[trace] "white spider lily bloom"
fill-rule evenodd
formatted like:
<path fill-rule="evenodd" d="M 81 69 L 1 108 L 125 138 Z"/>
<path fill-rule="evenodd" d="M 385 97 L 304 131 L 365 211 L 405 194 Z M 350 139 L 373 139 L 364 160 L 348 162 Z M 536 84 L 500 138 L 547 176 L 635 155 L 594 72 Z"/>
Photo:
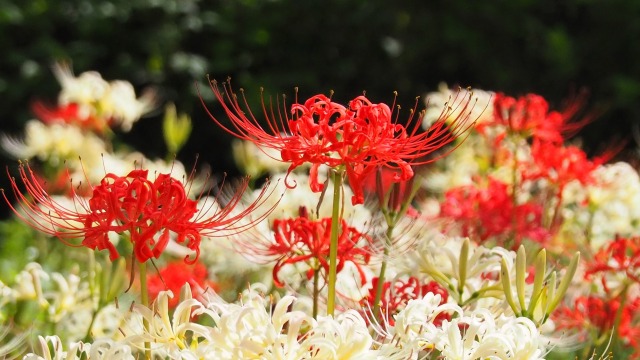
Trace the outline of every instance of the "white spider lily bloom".
<path fill-rule="evenodd" d="M 100 101 L 101 106 L 100 110 L 103 111 L 105 116 L 113 118 L 123 131 L 127 132 L 130 131 L 134 123 L 142 116 L 157 107 L 155 94 L 149 91 L 145 93 L 139 98 L 137 98 L 133 87 L 130 82 L 119 80 L 110 82 L 109 90 Z"/>
<path fill-rule="evenodd" d="M 302 347 L 310 352 L 304 359 L 338 359 L 342 360 L 355 359 L 362 359 L 373 352 L 371 349 L 373 343 L 373 339 L 369 331 L 366 323 L 360 314 L 354 310 L 350 310 L 341 314 L 337 315 L 335 319 L 330 316 L 320 316 L 317 321 L 317 325 L 305 335 Z"/>
<path fill-rule="evenodd" d="M 316 321 L 304 312 L 288 310 L 295 300 L 293 296 L 286 296 L 277 302 L 271 311 L 266 309 L 272 308 L 271 301 L 264 298 L 254 292 L 250 292 L 243 299 L 242 304 L 227 304 L 220 301 L 216 301 L 208 305 L 207 309 L 198 310 L 194 313 L 210 316 L 216 325 L 204 336 L 204 340 L 199 346 L 208 359 L 285 359 L 294 360 L 303 359 L 309 352 L 309 348 L 302 347 L 298 340 L 302 333 L 302 329 L 315 327 Z"/>
<path fill-rule="evenodd" d="M 66 350 L 61 340 L 58 336 L 45 336 L 47 337 L 38 336 L 38 343 L 36 346 L 36 350 L 40 355 L 33 353 L 27 354 L 22 360 L 79 360 L 85 351 L 90 347 L 81 342 L 70 344 Z"/>
<path fill-rule="evenodd" d="M 432 347 L 435 340 L 431 335 L 438 331 L 436 327 L 433 323 L 437 316 L 443 313 L 457 313 L 461 316 L 463 311 L 459 306 L 449 303 L 440 305 L 441 297 L 439 294 L 428 293 L 421 299 L 413 299 L 408 301 L 406 307 L 399 312 L 395 317 L 395 325 L 389 329 L 387 333 L 381 332 L 388 340 L 395 339 L 405 347 L 415 348 L 417 352 L 428 347 Z"/>
<path fill-rule="evenodd" d="M 469 98 L 469 90 L 465 89 L 452 89 L 448 87 L 446 83 L 439 83 L 438 92 L 427 93 L 425 99 L 427 107 L 423 119 L 423 128 L 427 129 L 435 121 L 440 118 L 443 113 L 445 106 L 450 107 L 448 120 L 452 121 L 461 115 L 464 107 L 464 102 L 460 100 Z M 469 105 L 473 107 L 465 110 L 469 112 L 469 120 L 479 123 L 485 122 L 489 120 L 493 117 L 493 92 L 475 89 L 471 91 L 473 101 L 476 103 Z"/>
<path fill-rule="evenodd" d="M 64 63 L 59 63 L 53 66 L 54 74 L 60 84 L 62 89 L 59 95 L 59 102 L 63 105 L 71 103 L 88 104 L 97 102 L 105 96 L 109 90 L 109 84 L 98 72 L 92 71 L 85 72 L 76 77 L 73 73 L 69 65 Z"/>
<path fill-rule="evenodd" d="M 481 309 L 469 315 L 461 316 L 450 321 L 444 321 L 441 328 L 434 333 L 435 347 L 446 359 L 457 360 L 496 359 L 515 359 L 532 360 L 544 358 L 545 351 L 540 333 L 531 320 L 524 318 L 501 317 L 496 320 L 489 311 Z"/>
<path fill-rule="evenodd" d="M 16 300 L 37 300 L 42 307 L 45 307 L 49 305 L 44 295 L 42 287 L 42 281 L 50 278 L 48 273 L 42 269 L 42 266 L 37 263 L 33 262 L 26 265 L 24 270 L 17 274 L 15 284 L 12 288 L 15 290 Z"/>
<path fill-rule="evenodd" d="M 234 159 L 236 163 L 243 171 L 243 173 L 252 177 L 257 177 L 266 173 L 273 174 L 279 172 L 285 171 L 289 168 L 289 163 L 281 161 L 281 155 L 277 150 L 269 148 L 261 148 L 250 141 L 236 139 L 232 143 L 232 150 Z"/>
<path fill-rule="evenodd" d="M 292 173 L 287 176 L 283 173 L 272 176 L 271 184 L 274 188 L 273 193 L 268 198 L 263 206 L 268 207 L 278 204 L 275 209 L 267 218 L 270 225 L 276 219 L 295 218 L 299 216 L 299 210 L 303 205 L 308 210 L 310 214 L 316 214 L 317 209 L 320 198 L 320 194 L 312 192 L 309 186 L 309 176 L 305 174 Z M 350 201 L 345 201 L 343 209 L 344 218 L 348 221 L 349 225 L 354 227 L 360 231 L 365 231 L 370 224 L 372 216 L 370 211 L 363 206 L 353 206 Z M 333 190 L 333 185 L 329 184 L 323 198 L 319 211 L 317 215 L 319 219 L 332 216 Z M 347 185 L 343 185 L 343 199 L 350 199 L 353 195 L 352 191 Z M 287 188 L 285 184 L 295 184 L 295 188 Z M 259 189 L 254 191 L 255 196 L 259 195 L 261 190 Z"/>
<path fill-rule="evenodd" d="M 105 119 L 111 119 L 125 131 L 130 131 L 134 122 L 157 106 L 155 92 L 149 91 L 137 98 L 133 86 L 128 81 L 118 80 L 107 82 L 98 72 L 92 71 L 85 72 L 76 77 L 68 64 L 56 64 L 53 70 L 55 75 L 62 87 L 58 100 L 61 105 L 76 103 L 83 107 L 88 106 L 94 114 Z"/>
<path fill-rule="evenodd" d="M 445 241 L 438 239 L 426 245 L 421 250 L 416 252 L 416 265 L 420 270 L 433 278 L 443 286 L 448 289 L 450 294 L 455 301 L 461 304 L 471 297 L 475 298 L 487 296 L 495 296 L 501 293 L 499 277 L 502 257 L 514 261 L 506 261 L 513 266 L 515 262 L 515 253 L 499 247 L 491 249 L 476 245 L 466 238 L 446 238 Z M 466 258 L 462 258 L 464 246 L 467 246 Z"/>
<path fill-rule="evenodd" d="M 38 344 L 35 349 L 37 353 L 29 353 L 22 360 L 78 360 L 82 359 L 101 360 L 133 360 L 135 359 L 129 346 L 109 339 L 101 339 L 96 341 L 92 344 L 80 342 L 71 343 L 66 349 L 58 336 L 48 336 L 46 337 L 38 336 Z"/>
<path fill-rule="evenodd" d="M 144 351 L 144 342 L 150 343 L 152 351 L 164 357 L 180 358 L 183 351 L 189 352 L 186 333 L 191 332 L 196 339 L 207 334 L 207 327 L 191 322 L 191 315 L 204 306 L 197 300 L 192 298 L 190 290 L 187 285 L 184 289 L 185 299 L 179 303 L 171 317 L 168 302 L 173 295 L 171 291 L 164 291 L 160 293 L 151 308 L 146 307 L 138 304 L 134 304 L 128 326 L 121 330 L 124 335 L 124 341 L 139 349 Z M 141 323 L 145 319 L 149 327 L 144 328 Z"/>
<path fill-rule="evenodd" d="M 81 155 L 84 163 L 87 167 L 102 166 L 100 154 L 107 152 L 105 142 L 92 133 L 83 132 L 78 126 L 61 123 L 46 124 L 36 120 L 29 120 L 25 126 L 25 137 L 23 141 L 7 136 L 2 136 L 0 144 L 3 149 L 17 159 L 29 159 L 36 158 L 53 166 L 61 166 L 64 162 L 73 169 L 80 169 L 78 159 Z"/>
<path fill-rule="evenodd" d="M 635 169 L 627 163 L 621 162 L 601 166 L 593 172 L 594 183 L 584 186 L 576 182 L 569 183 L 563 192 L 563 207 L 562 214 L 565 219 L 562 230 L 569 238 L 588 233 L 590 237 L 587 241 L 594 251 L 598 249 L 616 236 L 631 236 L 637 234 L 640 229 L 640 177 Z M 585 202 L 589 206 L 583 206 Z"/>

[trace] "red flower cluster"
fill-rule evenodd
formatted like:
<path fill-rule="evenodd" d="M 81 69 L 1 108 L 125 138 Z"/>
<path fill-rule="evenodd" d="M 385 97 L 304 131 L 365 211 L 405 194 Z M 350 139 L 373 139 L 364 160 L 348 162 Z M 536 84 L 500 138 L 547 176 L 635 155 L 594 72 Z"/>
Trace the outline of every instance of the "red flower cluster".
<path fill-rule="evenodd" d="M 590 116 L 578 121 L 572 121 L 583 101 L 580 97 L 562 112 L 554 111 L 549 112 L 549 105 L 543 97 L 535 94 L 528 94 L 517 99 L 507 96 L 502 93 L 496 93 L 494 97 L 494 120 L 478 125 L 478 129 L 482 134 L 486 127 L 498 125 L 505 126 L 509 133 L 518 134 L 524 138 L 532 137 L 537 140 L 558 144 L 562 143 L 567 136 L 573 134 L 592 120 Z M 495 141 L 500 142 L 507 134 L 503 133 Z"/>
<path fill-rule="evenodd" d="M 481 188 L 471 185 L 454 188 L 445 193 L 445 198 L 441 206 L 441 217 L 452 220 L 456 225 L 461 227 L 462 236 L 470 236 L 483 242 L 491 239 L 503 245 L 512 235 L 514 241 L 513 248 L 517 249 L 524 238 L 543 243 L 549 238 L 550 234 L 542 224 L 542 206 L 534 203 L 514 204 L 513 199 L 506 184 L 490 177 L 487 188 Z"/>
<path fill-rule="evenodd" d="M 625 275 L 627 279 L 640 284 L 640 237 L 625 238 L 619 237 L 612 241 L 605 247 L 601 248 L 594 256 L 593 260 L 588 264 L 585 273 L 585 279 L 590 280 L 594 275 L 601 274 L 606 275 L 606 273 L 620 273 Z M 607 284 L 606 276 L 602 276 L 602 283 L 606 291 L 609 291 Z"/>
<path fill-rule="evenodd" d="M 73 124 L 84 130 L 93 131 L 99 134 L 103 133 L 108 129 L 111 122 L 111 118 L 106 120 L 92 115 L 89 111 L 83 110 L 77 103 L 72 103 L 51 108 L 40 102 L 37 102 L 33 105 L 32 110 L 41 121 L 46 124 L 56 123 Z"/>
<path fill-rule="evenodd" d="M 604 156 L 597 158 L 592 161 L 588 159 L 586 153 L 581 149 L 575 146 L 565 146 L 548 142 L 534 141 L 531 149 L 533 160 L 533 164 L 523 164 L 523 179 L 528 180 L 546 179 L 558 188 L 558 196 L 561 196 L 562 191 L 569 182 L 576 180 L 585 185 L 593 181 L 592 172 L 599 166 L 606 162 L 609 156 Z"/>
<path fill-rule="evenodd" d="M 410 300 L 423 298 L 428 293 L 432 293 L 441 296 L 440 306 L 448 301 L 448 292 L 434 280 L 422 285 L 416 277 L 410 277 L 405 281 L 400 279 L 393 281 L 387 281 L 383 284 L 381 302 L 379 307 L 382 313 L 382 318 L 386 320 L 392 327 L 395 323 L 393 315 L 404 309 Z M 368 295 L 365 299 L 371 309 L 375 308 L 374 307 L 375 292 L 377 288 L 379 279 L 377 277 L 372 280 L 372 287 Z M 443 320 L 451 320 L 451 315 L 446 313 L 440 313 L 433 321 L 433 325 L 440 326 Z"/>
<path fill-rule="evenodd" d="M 302 207 L 300 216 L 296 218 L 275 220 L 273 225 L 274 233 L 274 241 L 264 249 L 254 249 L 261 255 L 276 259 L 273 274 L 274 283 L 280 288 L 284 285 L 278 274 L 285 265 L 303 262 L 308 264 L 310 268 L 307 273 L 307 279 L 313 278 L 314 270 L 323 269 L 328 275 L 329 265 L 330 241 L 332 218 L 327 218 L 316 220 L 310 219 L 306 210 Z M 371 241 L 367 235 L 363 234 L 356 229 L 347 225 L 346 221 L 341 220 L 337 249 L 338 254 L 337 261 L 337 272 L 341 271 L 347 261 L 354 262 L 360 274 L 361 283 L 365 283 L 365 275 L 360 266 L 369 262 L 371 254 L 367 246 Z"/>
<path fill-rule="evenodd" d="M 415 106 L 406 125 L 399 124 L 392 114 L 391 108 L 385 104 L 375 104 L 363 96 L 356 97 L 345 106 L 335 102 L 325 95 L 315 95 L 302 104 L 296 103 L 290 108 L 291 118 L 287 114 L 287 109 L 277 111 L 278 117 L 274 117 L 274 110 L 263 103 L 263 113 L 267 122 L 266 128 L 261 125 L 249 109 L 246 114 L 228 83 L 223 84 L 223 92 L 213 80 L 210 86 L 232 122 L 231 128 L 222 124 L 207 110 L 212 119 L 227 132 L 243 140 L 250 141 L 263 148 L 271 148 L 280 151 L 282 161 L 290 162 L 289 173 L 304 163 L 311 163 L 310 180 L 311 189 L 316 192 L 322 191 L 323 185 L 318 179 L 318 169 L 321 165 L 344 168 L 348 181 L 354 192 L 352 204 L 364 203 L 362 184 L 365 178 L 380 166 L 397 170 L 394 181 L 406 181 L 414 175 L 411 166 L 435 161 L 425 157 L 450 143 L 470 126 L 468 109 L 470 101 L 466 99 L 450 105 L 428 131 L 419 133 L 422 115 L 415 117 Z M 453 121 L 445 122 L 448 115 L 454 111 L 453 107 L 461 107 L 460 115 Z"/>
<path fill-rule="evenodd" d="M 610 334 L 614 330 L 616 315 L 620 309 L 620 298 L 606 299 L 594 296 L 581 296 L 576 299 L 573 306 L 569 306 L 565 305 L 558 308 L 553 315 L 553 319 L 557 330 L 596 331 L 599 336 Z M 640 349 L 640 327 L 637 326 L 637 322 L 634 318 L 640 309 L 640 297 L 631 301 L 627 300 L 624 304 L 620 316 L 620 321 L 615 330 L 620 338 L 631 348 Z M 584 333 L 585 340 L 589 333 Z"/>
<path fill-rule="evenodd" d="M 198 209 L 197 202 L 187 197 L 184 184 L 167 174 L 159 174 L 153 181 L 148 180 L 148 170 L 134 170 L 124 177 L 108 173 L 98 186 L 92 186 L 92 195 L 88 201 L 74 193 L 72 197 L 74 203 L 72 207 L 63 205 L 47 193 L 31 169 L 20 164 L 20 177 L 30 198 L 20 190 L 14 177 L 10 180 L 18 203 L 17 207 L 13 206 L 3 191 L 4 198 L 14 212 L 28 224 L 38 230 L 56 237 L 72 246 L 82 246 L 97 250 L 108 249 L 112 261 L 120 256 L 118 251 L 109 239 L 109 233 L 127 234 L 133 245 L 134 254 L 139 262 L 144 262 L 151 258 L 158 258 L 166 247 L 173 232 L 176 236 L 176 241 L 184 244 L 196 253 L 193 259 L 185 258 L 185 262 L 195 262 L 199 255 L 199 247 L 202 236 L 215 236 L 218 231 L 226 230 L 232 233 L 241 231 L 251 226 L 251 221 L 246 222 L 247 217 L 263 202 L 264 191 L 255 202 L 241 210 L 233 212 L 247 186 L 247 180 L 222 209 L 211 203 L 207 209 Z M 273 209 L 269 209 L 252 221 L 261 220 Z M 71 239 L 83 238 L 80 244 L 71 243 Z M 206 213 L 214 208 L 214 214 Z"/>
<path fill-rule="evenodd" d="M 163 267 L 157 274 L 148 276 L 148 290 L 151 299 L 155 299 L 161 291 L 171 290 L 174 295 L 169 301 L 169 308 L 175 308 L 179 302 L 179 295 L 182 287 L 188 283 L 192 289 L 201 289 L 212 288 L 216 290 L 214 284 L 208 281 L 208 273 L 206 267 L 202 264 L 198 262 L 190 266 L 182 262 L 172 262 Z"/>

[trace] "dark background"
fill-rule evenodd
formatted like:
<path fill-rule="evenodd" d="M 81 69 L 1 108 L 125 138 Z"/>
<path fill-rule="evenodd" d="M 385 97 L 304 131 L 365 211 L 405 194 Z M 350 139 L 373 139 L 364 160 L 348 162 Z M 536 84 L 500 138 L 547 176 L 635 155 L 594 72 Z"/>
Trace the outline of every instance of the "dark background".
<path fill-rule="evenodd" d="M 505 92 L 514 96 L 532 92 L 545 96 L 556 109 L 563 100 L 584 89 L 590 92 L 585 111 L 601 115 L 579 134 L 590 154 L 605 150 L 614 141 L 631 138 L 631 130 L 640 117 L 640 1 L 630 0 L 597 0 L 549 1 L 521 0 L 473 1 L 415 0 L 399 1 L 209 0 L 120 0 L 98 1 L 64 0 L 0 0 L 0 117 L 3 133 L 20 134 L 25 121 L 30 119 L 29 103 L 37 99 L 54 101 L 60 88 L 49 68 L 55 60 L 71 60 L 76 74 L 89 70 L 99 71 L 106 80 L 126 79 L 140 91 L 149 85 L 157 88 L 163 100 L 175 102 L 179 111 L 191 114 L 195 129 L 188 145 L 177 156 L 189 167 L 199 152 L 201 162 L 211 164 L 214 172 L 235 172 L 229 149 L 230 140 L 203 112 L 194 82 L 206 83 L 206 75 L 222 80 L 231 75 L 234 85 L 245 89 L 250 101 L 257 104 L 261 85 L 271 95 L 290 93 L 299 85 L 301 98 L 335 89 L 334 99 L 343 103 L 365 91 L 373 102 L 390 102 L 396 89 L 405 108 L 413 104 L 415 96 L 436 90 L 439 82 Z M 160 113 L 144 118 L 123 139 L 151 157 L 165 156 Z M 214 112 L 220 114 L 208 88 L 200 88 Z M 632 152 L 637 145 L 631 140 L 626 147 Z M 0 176 L 0 185 L 6 188 L 6 177 Z"/>

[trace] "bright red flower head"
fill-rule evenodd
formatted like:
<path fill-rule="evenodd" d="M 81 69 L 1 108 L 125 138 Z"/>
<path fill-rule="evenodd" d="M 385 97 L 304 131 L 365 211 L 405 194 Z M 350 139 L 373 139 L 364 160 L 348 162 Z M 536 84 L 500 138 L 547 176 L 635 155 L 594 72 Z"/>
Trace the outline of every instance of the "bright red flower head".
<path fill-rule="evenodd" d="M 427 283 L 421 283 L 416 277 L 409 277 L 406 281 L 400 279 L 393 281 L 387 281 L 383 284 L 381 302 L 379 307 L 383 314 L 383 318 L 386 319 L 391 326 L 395 325 L 394 315 L 404 309 L 410 300 L 419 299 L 423 298 L 428 293 L 432 293 L 441 296 L 440 305 L 447 303 L 448 297 L 448 293 L 446 289 L 433 280 Z M 375 277 L 372 281 L 372 287 L 368 295 L 364 300 L 368 303 L 369 308 L 374 309 L 375 290 L 377 289 L 379 278 Z M 447 313 L 441 313 L 434 319 L 433 324 L 437 326 L 441 325 L 443 320 L 451 320 L 451 315 Z"/>
<path fill-rule="evenodd" d="M 175 308 L 179 303 L 179 295 L 183 286 L 188 283 L 192 289 L 199 289 L 204 290 L 208 288 L 212 288 L 216 290 L 214 284 L 208 280 L 208 273 L 206 267 L 198 261 L 192 265 L 188 265 L 181 261 L 179 262 L 172 262 L 161 268 L 157 274 L 150 275 L 148 279 L 148 288 L 151 300 L 155 299 L 161 291 L 171 290 L 174 296 L 169 299 L 169 308 Z"/>
<path fill-rule="evenodd" d="M 621 300 L 619 297 L 608 299 L 595 296 L 582 296 L 577 298 L 572 306 L 565 305 L 558 308 L 552 315 L 557 330 L 574 330 L 583 333 L 583 341 L 590 340 L 594 342 L 595 338 L 587 339 L 588 334 L 599 336 L 610 334 L 614 329 L 614 325 L 619 326 L 615 330 L 618 336 L 623 339 L 628 346 L 636 349 L 640 348 L 640 325 L 638 327 L 637 314 L 640 309 L 640 298 L 628 299 L 624 299 L 623 308 L 620 310 Z M 620 321 L 617 325 L 615 322 L 618 311 L 620 311 Z"/>
<path fill-rule="evenodd" d="M 280 288 L 284 285 L 279 276 L 280 271 L 287 265 L 299 263 L 306 263 L 309 267 L 307 274 L 308 279 L 312 278 L 316 270 L 324 270 L 328 275 L 329 264 L 330 242 L 332 218 L 326 218 L 315 220 L 310 219 L 307 210 L 302 206 L 299 217 L 275 220 L 273 225 L 274 237 L 273 241 L 263 243 L 252 241 L 245 244 L 248 253 L 262 257 L 269 261 L 275 260 L 273 272 L 274 283 Z M 341 271 L 348 260 L 354 263 L 360 274 L 361 283 L 365 283 L 365 275 L 360 265 L 369 263 L 371 252 L 368 246 L 372 242 L 370 238 L 353 227 L 349 226 L 345 220 L 340 220 L 340 231 L 338 242 L 337 272 Z"/>
<path fill-rule="evenodd" d="M 640 237 L 624 238 L 618 237 L 602 248 L 596 253 L 591 261 L 587 264 L 585 274 L 585 279 L 589 280 L 595 275 L 604 275 L 601 280 L 606 291 L 609 291 L 606 274 L 624 274 L 627 279 L 640 284 Z"/>
<path fill-rule="evenodd" d="M 271 148 L 280 152 L 282 161 L 290 162 L 289 173 L 302 164 L 308 163 L 312 164 L 310 185 L 313 191 L 320 192 L 324 188 L 318 179 L 318 169 L 321 165 L 344 168 L 349 183 L 354 192 L 352 204 L 364 203 L 362 187 L 363 180 L 379 166 L 398 170 L 394 181 L 406 181 L 414 175 L 411 166 L 435 161 L 425 157 L 453 141 L 471 125 L 468 121 L 470 97 L 449 106 L 427 132 L 418 133 L 422 116 L 415 116 L 415 106 L 405 126 L 398 123 L 391 110 L 396 105 L 374 104 L 364 96 L 357 97 L 344 106 L 323 95 L 315 95 L 301 104 L 296 102 L 288 111 L 285 104 L 274 113 L 274 109 L 263 102 L 262 109 L 267 125 L 263 127 L 248 107 L 244 96 L 241 104 L 228 83 L 223 84 L 223 91 L 219 88 L 216 81 L 211 81 L 211 88 L 231 121 L 231 126 L 222 124 L 207 110 L 212 119 L 227 132 L 243 140 L 250 141 L 263 148 Z M 463 109 L 454 121 L 444 121 L 454 111 L 453 106 Z"/>
<path fill-rule="evenodd" d="M 548 142 L 534 141 L 531 148 L 531 152 L 533 160 L 533 164 L 523 163 L 523 179 L 530 180 L 545 179 L 557 186 L 559 195 L 567 184 L 575 180 L 579 181 L 583 185 L 593 182 L 593 171 L 609 159 L 608 155 L 589 160 L 585 152 L 581 149 L 575 146 L 565 146 Z"/>
<path fill-rule="evenodd" d="M 534 203 L 528 203 L 520 204 L 514 203 L 507 184 L 490 177 L 486 188 L 479 187 L 472 185 L 458 187 L 448 190 L 445 194 L 445 198 L 441 206 L 440 217 L 454 221 L 455 226 L 460 226 L 463 236 L 472 236 L 482 242 L 491 239 L 501 244 L 513 237 L 513 248 L 517 249 L 523 239 L 527 238 L 542 243 L 548 240 L 550 235 L 542 224 L 542 206 Z"/>
<path fill-rule="evenodd" d="M 565 138 L 574 134 L 585 125 L 591 121 L 591 116 L 577 121 L 573 121 L 583 102 L 582 97 L 578 97 L 562 111 L 549 111 L 549 104 L 542 96 L 534 94 L 528 94 L 517 99 L 501 93 L 496 93 L 494 99 L 494 117 L 493 121 L 479 125 L 479 131 L 483 132 L 485 126 L 501 125 L 507 128 L 509 132 L 528 138 L 532 137 L 536 140 L 558 144 L 563 143 Z"/>
<path fill-rule="evenodd" d="M 246 179 L 224 207 L 218 208 L 216 203 L 203 204 L 199 210 L 197 201 L 188 198 L 183 183 L 167 174 L 159 174 L 152 180 L 148 179 L 148 170 L 135 170 L 123 177 L 108 173 L 98 186 L 92 186 L 92 195 L 88 200 L 74 193 L 71 198 L 72 204 L 66 206 L 48 194 L 30 168 L 21 164 L 19 169 L 20 179 L 26 188 L 26 194 L 21 191 L 15 178 L 11 178 L 12 188 L 19 205 L 13 206 L 3 191 L 4 198 L 14 212 L 29 225 L 38 230 L 57 237 L 70 246 L 82 246 L 96 250 L 108 250 L 112 261 L 120 255 L 109 238 L 110 233 L 127 234 L 133 245 L 134 254 L 139 262 L 144 262 L 151 258 L 158 258 L 166 247 L 172 234 L 176 235 L 176 240 L 195 252 L 194 259 L 184 258 L 187 263 L 195 262 L 199 255 L 199 247 L 202 236 L 215 236 L 224 231 L 225 235 L 242 231 L 251 226 L 253 222 L 263 219 L 273 208 L 268 209 L 249 222 L 245 221 L 264 201 L 264 192 L 251 204 L 240 210 L 235 209 L 248 185 Z M 83 239 L 79 244 L 75 239 Z"/>
<path fill-rule="evenodd" d="M 37 102 L 32 106 L 32 110 L 39 119 L 46 124 L 57 123 L 71 124 L 77 126 L 82 129 L 87 130 L 94 131 L 98 133 L 103 133 L 108 129 L 112 119 L 105 119 L 94 116 L 91 112 L 84 109 L 78 104 L 74 103 L 70 103 L 66 105 L 61 105 L 54 107 L 48 107 L 41 102 Z"/>

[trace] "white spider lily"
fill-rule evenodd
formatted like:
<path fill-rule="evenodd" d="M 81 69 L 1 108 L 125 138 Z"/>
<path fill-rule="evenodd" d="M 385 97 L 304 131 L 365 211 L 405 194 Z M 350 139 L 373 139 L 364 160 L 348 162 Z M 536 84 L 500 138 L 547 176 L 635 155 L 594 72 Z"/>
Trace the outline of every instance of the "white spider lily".
<path fill-rule="evenodd" d="M 306 335 L 302 346 L 306 349 L 310 349 L 309 357 L 304 357 L 311 359 L 360 359 L 372 352 L 371 347 L 373 343 L 373 339 L 370 334 L 365 321 L 359 313 L 354 310 L 350 310 L 346 312 L 338 315 L 335 319 L 330 316 L 323 316 L 318 318 L 317 325 Z"/>
<path fill-rule="evenodd" d="M 444 244 L 432 243 L 417 253 L 416 261 L 421 271 L 427 274 L 447 289 L 452 297 L 458 304 L 463 305 L 478 298 L 489 296 L 498 296 L 502 293 L 499 278 L 502 258 L 515 258 L 515 254 L 505 249 L 498 247 L 491 249 L 473 244 L 466 238 L 449 238 Z"/>
<path fill-rule="evenodd" d="M 203 306 L 200 302 L 192 298 L 190 289 L 183 292 L 184 298 L 176 308 L 171 318 L 169 314 L 169 298 L 174 296 L 171 291 L 161 291 L 151 309 L 135 303 L 132 308 L 132 314 L 128 326 L 120 331 L 124 334 L 126 342 L 140 349 L 144 349 L 144 343 L 150 343 L 153 351 L 164 356 L 175 357 L 188 349 L 190 345 L 187 341 L 187 334 L 192 333 L 194 339 L 206 335 L 207 327 L 191 321 L 191 315 Z M 146 321 L 149 325 L 145 329 L 142 325 L 142 321 Z"/>
<path fill-rule="evenodd" d="M 451 321 L 444 321 L 441 328 L 434 333 L 435 347 L 446 359 L 457 360 L 494 359 L 524 359 L 529 360 L 542 359 L 544 355 L 543 344 L 540 333 L 531 320 L 525 318 L 501 317 L 496 320 L 490 312 L 482 309 L 469 315 L 456 318 Z"/>
<path fill-rule="evenodd" d="M 208 332 L 200 346 L 204 345 L 203 352 L 207 354 L 207 358 L 216 359 L 302 359 L 308 351 L 297 342 L 303 328 L 314 327 L 315 321 L 308 315 L 299 311 L 287 311 L 296 299 L 291 296 L 285 296 L 275 304 L 272 313 L 266 310 L 270 302 L 258 294 L 250 293 L 247 301 L 240 304 L 227 304 L 219 302 L 209 304 L 208 308 L 195 312 L 210 316 L 217 325 Z"/>
<path fill-rule="evenodd" d="M 78 360 L 82 359 L 101 360 L 131 360 L 135 359 L 129 346 L 109 339 L 96 340 L 93 344 L 78 342 L 72 343 L 65 349 L 61 340 L 58 336 L 49 336 L 45 337 L 39 336 L 36 348 L 37 353 L 29 353 L 22 360 Z"/>

